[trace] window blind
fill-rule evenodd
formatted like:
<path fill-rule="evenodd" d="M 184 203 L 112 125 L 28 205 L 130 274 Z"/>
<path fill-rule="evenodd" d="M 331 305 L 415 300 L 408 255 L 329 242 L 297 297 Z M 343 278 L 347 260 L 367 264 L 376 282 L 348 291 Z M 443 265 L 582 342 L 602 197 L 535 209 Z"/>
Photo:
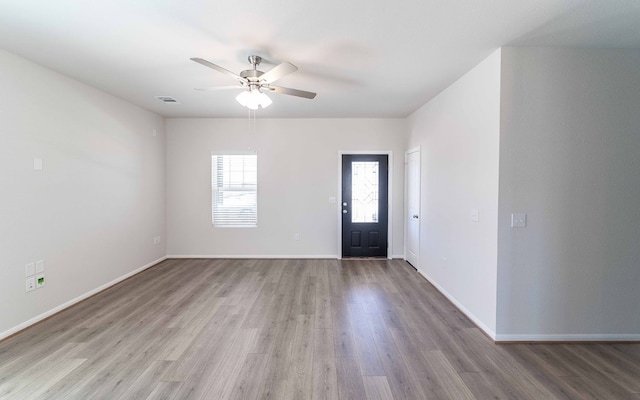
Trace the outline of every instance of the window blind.
<path fill-rule="evenodd" d="M 257 154 L 234 154 L 232 155 L 212 155 L 212 224 L 217 227 L 257 227 Z"/>

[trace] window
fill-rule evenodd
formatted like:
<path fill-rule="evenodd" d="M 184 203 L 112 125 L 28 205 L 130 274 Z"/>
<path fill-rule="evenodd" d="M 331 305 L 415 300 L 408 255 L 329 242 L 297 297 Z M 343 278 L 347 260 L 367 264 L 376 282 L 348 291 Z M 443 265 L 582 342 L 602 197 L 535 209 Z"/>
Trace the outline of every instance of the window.
<path fill-rule="evenodd" d="M 378 174 L 379 166 L 379 161 L 370 162 L 366 161 L 359 162 L 353 161 L 352 166 L 352 223 L 378 223 L 379 198 L 379 190 L 378 186 L 379 178 Z"/>
<path fill-rule="evenodd" d="M 257 227 L 257 154 L 214 155 L 212 157 L 212 224 L 217 227 Z"/>

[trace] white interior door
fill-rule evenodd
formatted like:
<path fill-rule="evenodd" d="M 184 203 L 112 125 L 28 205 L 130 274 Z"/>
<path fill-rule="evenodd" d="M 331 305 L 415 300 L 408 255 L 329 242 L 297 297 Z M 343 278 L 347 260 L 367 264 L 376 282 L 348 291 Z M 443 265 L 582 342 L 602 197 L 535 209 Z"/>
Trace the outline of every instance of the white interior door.
<path fill-rule="evenodd" d="M 405 223 L 406 231 L 406 247 L 405 256 L 407 261 L 417 269 L 419 260 L 420 214 L 420 149 L 416 148 L 406 152 L 406 219 Z"/>

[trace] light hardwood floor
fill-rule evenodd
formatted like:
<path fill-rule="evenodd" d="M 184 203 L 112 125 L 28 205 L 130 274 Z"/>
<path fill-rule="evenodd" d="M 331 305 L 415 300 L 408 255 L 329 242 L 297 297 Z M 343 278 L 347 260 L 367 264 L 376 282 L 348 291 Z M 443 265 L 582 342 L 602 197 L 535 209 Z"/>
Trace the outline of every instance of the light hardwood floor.
<path fill-rule="evenodd" d="M 600 345 L 495 345 L 437 291 L 402 260 L 197 260 L 168 260 L 109 289 L 5 341 L 0 342 L 0 399 L 357 399 L 380 400 L 395 399 L 640 399 L 640 344 Z"/>

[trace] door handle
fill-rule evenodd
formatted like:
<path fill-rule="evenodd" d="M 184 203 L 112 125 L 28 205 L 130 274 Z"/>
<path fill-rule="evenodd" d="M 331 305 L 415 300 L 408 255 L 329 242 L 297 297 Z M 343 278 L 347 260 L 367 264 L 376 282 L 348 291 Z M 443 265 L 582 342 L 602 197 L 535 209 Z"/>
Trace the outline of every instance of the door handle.
<path fill-rule="evenodd" d="M 420 217 L 416 214 L 415 214 L 412 216 L 414 219 L 418 219 Z"/>

